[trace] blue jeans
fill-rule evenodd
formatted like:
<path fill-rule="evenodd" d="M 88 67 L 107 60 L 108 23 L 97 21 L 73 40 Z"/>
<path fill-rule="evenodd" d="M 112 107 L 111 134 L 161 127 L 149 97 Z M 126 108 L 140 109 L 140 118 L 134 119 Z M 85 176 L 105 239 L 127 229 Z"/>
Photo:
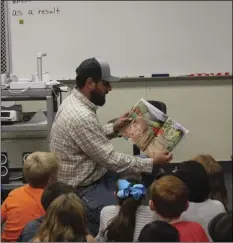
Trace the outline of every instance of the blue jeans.
<path fill-rule="evenodd" d="M 77 193 L 85 205 L 87 210 L 88 228 L 89 231 L 91 235 L 95 237 L 98 233 L 99 229 L 100 217 L 100 213 L 103 207 L 111 205 L 116 205 L 117 203 L 116 197 L 114 196 L 114 192 L 116 188 L 116 183 L 118 179 L 118 177 L 116 173 L 112 172 L 107 172 L 103 177 L 96 182 L 86 187 L 78 188 L 77 189 Z"/>

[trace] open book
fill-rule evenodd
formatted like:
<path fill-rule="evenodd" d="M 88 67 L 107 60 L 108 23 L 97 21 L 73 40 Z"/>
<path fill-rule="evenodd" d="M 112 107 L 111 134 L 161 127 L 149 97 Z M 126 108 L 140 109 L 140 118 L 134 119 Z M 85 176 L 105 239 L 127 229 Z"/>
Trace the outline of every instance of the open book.
<path fill-rule="evenodd" d="M 172 152 L 174 149 L 189 132 L 187 129 L 177 122 L 169 117 L 144 99 L 140 99 L 136 105 L 132 108 L 129 114 L 129 118 L 132 118 L 132 122 L 121 130 L 120 134 L 127 139 L 133 144 L 136 144 L 138 148 L 150 157 L 158 151 L 165 151 Z"/>

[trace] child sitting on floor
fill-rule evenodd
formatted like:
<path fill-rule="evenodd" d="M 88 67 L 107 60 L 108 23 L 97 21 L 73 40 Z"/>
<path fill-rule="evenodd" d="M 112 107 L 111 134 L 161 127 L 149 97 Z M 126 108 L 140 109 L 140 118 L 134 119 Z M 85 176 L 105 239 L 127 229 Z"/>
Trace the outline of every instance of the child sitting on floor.
<path fill-rule="evenodd" d="M 118 205 L 107 206 L 102 209 L 100 217 L 100 224 L 99 233 L 96 238 L 98 242 L 99 241 L 130 242 L 137 240 L 141 230 L 145 225 L 152 222 L 157 219 L 156 214 L 150 211 L 149 206 L 142 206 L 142 200 L 146 192 L 145 191 L 145 187 L 141 184 L 137 178 L 129 178 L 128 176 L 128 180 L 124 179 L 118 180 L 115 194 L 118 200 Z"/>
<path fill-rule="evenodd" d="M 53 201 L 54 200 L 61 195 L 67 194 L 70 193 L 76 193 L 76 190 L 70 185 L 68 185 L 62 182 L 55 182 L 46 187 L 41 197 L 41 204 L 46 212 L 48 208 Z M 18 242 L 27 242 L 34 238 L 45 218 L 45 215 L 44 215 L 40 217 L 32 221 L 31 221 L 26 225 L 22 231 L 18 240 Z"/>
<path fill-rule="evenodd" d="M 209 242 L 208 236 L 205 231 L 199 223 L 195 222 L 189 222 L 180 220 L 181 214 L 188 209 L 189 205 L 188 198 L 188 189 L 184 183 L 178 178 L 174 176 L 170 175 L 164 175 L 154 182 L 151 186 L 150 197 L 151 197 L 150 204 L 151 210 L 156 212 L 161 219 L 162 220 L 167 222 L 173 225 L 179 232 L 180 242 Z"/>
<path fill-rule="evenodd" d="M 82 202 L 75 193 L 70 193 L 59 196 L 55 199 L 49 206 L 42 224 L 34 238 L 30 242 L 93 242 L 94 238 L 88 233 L 87 224 L 87 216 L 86 209 Z"/>
<path fill-rule="evenodd" d="M 211 220 L 218 214 L 226 211 L 224 206 L 221 201 L 210 199 L 209 196 L 211 191 L 210 188 L 209 179 L 205 169 L 199 162 L 195 161 L 187 161 L 180 163 L 176 166 L 175 170 L 172 171 L 172 175 L 177 177 L 184 182 L 187 187 L 189 191 L 189 208 L 181 215 L 181 219 L 185 221 L 192 221 L 200 223 L 207 233 L 208 231 L 208 225 Z"/>
<path fill-rule="evenodd" d="M 1 223 L 5 225 L 2 231 L 1 241 L 17 241 L 18 238 L 22 230 L 27 223 L 45 214 L 44 209 L 41 204 L 41 196 L 45 187 L 49 184 L 54 182 L 57 180 L 58 166 L 58 162 L 56 157 L 54 153 L 42 152 L 34 152 L 28 156 L 24 163 L 23 168 L 24 176 L 28 183 L 21 187 L 15 189 L 11 191 L 6 199 L 1 206 Z"/>
<path fill-rule="evenodd" d="M 230 211 L 227 212 L 218 214 L 218 215 L 213 218 L 210 222 L 208 226 L 208 230 L 209 234 L 210 235 L 213 242 L 233 242 L 232 222 L 232 212 Z"/>
<path fill-rule="evenodd" d="M 224 171 L 220 163 L 215 160 L 211 155 L 203 154 L 201 154 L 196 156 L 192 159 L 198 162 L 203 166 L 207 173 L 209 180 L 210 189 L 209 198 L 213 200 L 217 200 L 221 202 L 224 206 L 227 211 L 228 203 L 228 196 L 226 186 L 225 184 Z"/>

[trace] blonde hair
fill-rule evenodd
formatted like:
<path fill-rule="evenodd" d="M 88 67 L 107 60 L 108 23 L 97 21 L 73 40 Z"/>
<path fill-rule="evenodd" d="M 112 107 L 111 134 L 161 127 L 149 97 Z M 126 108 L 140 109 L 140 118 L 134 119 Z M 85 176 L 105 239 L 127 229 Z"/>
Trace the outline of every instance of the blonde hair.
<path fill-rule="evenodd" d="M 174 219 L 179 218 L 182 213 L 186 210 L 188 201 L 188 189 L 184 183 L 178 178 L 172 175 L 166 175 L 153 182 L 150 188 L 150 196 L 155 208 L 156 212 L 163 217 L 169 219 Z"/>
<path fill-rule="evenodd" d="M 44 188 L 49 182 L 53 177 L 55 181 L 58 170 L 59 164 L 58 165 L 58 160 L 55 154 L 50 152 L 34 152 L 28 156 L 24 162 L 23 169 L 24 176 L 26 180 L 32 187 L 39 188 Z"/>
<path fill-rule="evenodd" d="M 45 218 L 38 232 L 34 238 L 33 237 L 33 242 L 75 242 L 86 241 L 88 233 L 87 232 L 87 217 L 85 208 L 82 202 L 75 193 L 69 193 L 60 196 L 53 201 L 48 208 L 46 212 Z"/>
<path fill-rule="evenodd" d="M 210 187 L 210 191 L 209 198 L 212 199 L 217 200 L 222 202 L 225 207 L 226 208 L 227 208 L 228 200 L 227 191 L 225 185 L 224 172 L 220 164 L 210 155 L 205 154 L 201 154 L 196 156 L 192 159 L 194 160 L 201 164 L 205 169 L 208 175 Z"/>

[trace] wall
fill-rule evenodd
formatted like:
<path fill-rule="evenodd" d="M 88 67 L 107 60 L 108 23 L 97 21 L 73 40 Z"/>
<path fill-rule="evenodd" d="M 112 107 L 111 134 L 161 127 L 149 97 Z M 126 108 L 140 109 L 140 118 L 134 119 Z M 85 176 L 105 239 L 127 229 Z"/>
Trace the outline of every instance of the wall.
<path fill-rule="evenodd" d="M 190 133 L 186 139 L 180 144 L 174 152 L 174 162 L 178 162 L 189 158 L 198 153 L 210 153 L 218 160 L 229 160 L 232 150 L 232 82 L 231 78 L 225 78 L 215 77 L 213 78 L 181 78 L 177 79 L 173 78 L 163 79 L 129 79 L 114 85 L 112 92 L 108 94 L 106 105 L 98 110 L 98 115 L 101 123 L 104 124 L 114 117 L 118 117 L 129 109 L 141 98 L 159 100 L 166 103 L 169 115 L 189 129 Z M 44 150 L 48 149 L 46 138 L 34 138 L 22 140 L 13 139 L 15 140 L 2 141 L 2 150 L 6 151 L 10 151 L 10 159 L 12 162 L 12 166 L 21 166 L 21 155 L 23 151 L 28 152 L 38 150 Z M 111 140 L 116 150 L 126 153 L 132 154 L 132 145 L 122 138 Z M 35 111 L 41 108 L 45 110 L 45 102 L 24 102 L 23 105 L 24 112 Z M 74 87 L 74 82 L 68 82 L 70 88 Z"/>
<path fill-rule="evenodd" d="M 144 82 L 117 84 L 107 99 L 106 107 L 99 109 L 100 122 L 104 123 L 114 117 L 113 109 L 116 117 L 122 114 L 128 109 L 139 99 L 143 97 L 150 100 L 159 100 L 165 102 L 167 105 L 169 115 L 190 130 L 190 133 L 187 137 L 177 148 L 174 152 L 174 161 L 182 161 L 196 154 L 205 152 L 213 155 L 217 160 L 228 160 L 232 150 L 232 80 L 187 80 L 185 81 L 172 80 L 168 81 L 147 82 L 146 86 Z M 116 149 L 127 153 L 131 153 L 132 149 L 131 145 L 123 139 L 120 138 L 113 142 Z"/>

